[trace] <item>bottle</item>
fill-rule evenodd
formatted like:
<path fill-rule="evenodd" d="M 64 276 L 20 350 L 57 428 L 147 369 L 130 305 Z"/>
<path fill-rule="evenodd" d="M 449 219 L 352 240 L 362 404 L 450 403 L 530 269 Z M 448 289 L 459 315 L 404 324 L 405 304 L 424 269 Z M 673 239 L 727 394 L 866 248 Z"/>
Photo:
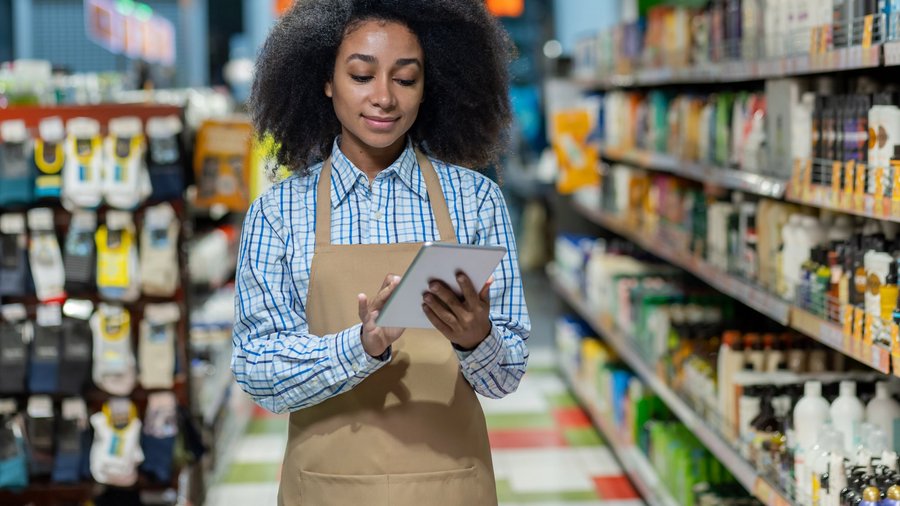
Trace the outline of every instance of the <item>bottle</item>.
<path fill-rule="evenodd" d="M 766 355 L 764 347 L 759 335 L 755 333 L 749 333 L 744 336 L 745 364 L 746 369 L 758 372 L 765 372 Z"/>
<path fill-rule="evenodd" d="M 859 506 L 880 506 L 881 494 L 880 490 L 876 487 L 870 486 L 863 490 L 862 499 L 863 499 L 859 504 Z"/>
<path fill-rule="evenodd" d="M 886 495 L 886 499 L 882 501 L 881 506 L 900 506 L 900 486 L 894 485 L 887 489 Z"/>
<path fill-rule="evenodd" d="M 827 474 L 831 453 L 836 452 L 842 454 L 843 439 L 841 434 L 834 429 L 829 423 L 821 428 L 817 443 L 807 455 L 809 488 L 804 488 L 799 485 L 800 471 L 794 469 L 798 479 L 798 503 L 804 504 L 808 502 L 814 506 L 821 506 L 826 504 L 827 489 L 823 489 L 822 476 Z"/>
<path fill-rule="evenodd" d="M 784 342 L 784 349 L 787 350 L 787 367 L 789 371 L 800 374 L 806 372 L 807 368 L 807 355 L 804 344 L 806 339 L 794 340 L 790 333 L 785 333 L 781 336 Z"/>
<path fill-rule="evenodd" d="M 773 392 L 771 389 L 766 389 L 759 401 L 759 415 L 751 422 L 753 437 L 753 441 L 750 450 L 750 461 L 759 464 L 768 464 L 764 459 L 771 441 L 780 439 L 781 435 L 782 422 L 777 416 L 772 402 Z M 768 465 L 764 465 L 763 467 L 771 467 Z"/>
<path fill-rule="evenodd" d="M 823 250 L 819 252 L 818 268 L 815 273 L 815 279 L 817 299 L 815 301 L 814 309 L 816 313 L 824 317 L 828 318 L 830 313 L 828 310 L 828 294 L 831 281 L 831 267 L 836 261 L 836 253 Z"/>
<path fill-rule="evenodd" d="M 856 384 L 851 381 L 842 381 L 840 384 L 840 395 L 832 404 L 830 408 L 830 413 L 833 424 L 836 430 L 842 432 L 844 439 L 844 449 L 847 455 L 853 455 L 856 449 L 855 441 L 858 429 L 864 418 L 864 407 L 861 401 L 856 397 Z"/>
<path fill-rule="evenodd" d="M 786 357 L 783 346 L 783 340 L 777 339 L 775 334 L 769 333 L 763 335 L 763 342 L 766 355 L 766 359 L 765 372 L 776 372 L 786 369 Z"/>
<path fill-rule="evenodd" d="M 889 271 L 884 283 L 881 287 L 881 318 L 885 321 L 891 321 L 893 318 L 893 312 L 897 305 L 898 297 L 898 265 L 896 260 L 892 259 L 889 266 Z"/>
<path fill-rule="evenodd" d="M 883 430 L 886 436 L 886 449 L 893 449 L 895 440 L 894 427 L 895 420 L 900 419 L 900 405 L 891 396 L 886 382 L 878 382 L 876 385 L 876 392 L 875 396 L 868 404 L 865 409 L 866 421 L 875 425 Z"/>
<path fill-rule="evenodd" d="M 793 412 L 794 425 L 793 429 L 796 440 L 796 446 L 794 456 L 794 471 L 797 481 L 798 490 L 810 490 L 813 485 L 809 482 L 810 474 L 807 464 L 812 449 L 822 437 L 822 428 L 826 426 L 829 418 L 829 405 L 827 401 L 822 395 L 822 384 L 818 381 L 807 381 L 804 385 L 804 395 L 795 406 Z"/>

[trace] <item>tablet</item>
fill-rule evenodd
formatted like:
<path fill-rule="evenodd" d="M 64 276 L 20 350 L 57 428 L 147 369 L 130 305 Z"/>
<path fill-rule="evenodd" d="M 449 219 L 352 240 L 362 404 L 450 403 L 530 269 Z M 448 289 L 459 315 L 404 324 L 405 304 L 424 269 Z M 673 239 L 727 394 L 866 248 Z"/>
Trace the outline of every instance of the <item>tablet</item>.
<path fill-rule="evenodd" d="M 429 282 L 436 279 L 442 281 L 457 293 L 461 295 L 461 290 L 456 280 L 456 272 L 461 271 L 467 274 L 479 292 L 506 254 L 506 248 L 502 246 L 488 246 L 427 242 L 422 247 L 405 274 L 378 316 L 376 324 L 383 327 L 418 328 L 434 329 L 422 308 L 423 294 L 428 291 Z"/>

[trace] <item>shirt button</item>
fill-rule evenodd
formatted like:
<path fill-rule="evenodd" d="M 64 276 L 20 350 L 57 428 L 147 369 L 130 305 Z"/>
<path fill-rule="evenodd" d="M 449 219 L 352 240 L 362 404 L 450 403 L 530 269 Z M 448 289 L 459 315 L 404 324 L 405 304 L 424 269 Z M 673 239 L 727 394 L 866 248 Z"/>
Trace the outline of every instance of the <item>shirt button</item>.
<path fill-rule="evenodd" d="M 374 216 L 375 220 L 381 220 L 383 217 L 383 213 L 379 210 L 374 213 Z"/>

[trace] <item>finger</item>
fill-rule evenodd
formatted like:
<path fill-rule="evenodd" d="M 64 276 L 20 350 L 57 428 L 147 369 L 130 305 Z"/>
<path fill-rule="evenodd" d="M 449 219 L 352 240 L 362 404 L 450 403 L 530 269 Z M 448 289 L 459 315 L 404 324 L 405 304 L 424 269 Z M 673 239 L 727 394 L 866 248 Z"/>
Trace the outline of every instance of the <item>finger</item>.
<path fill-rule="evenodd" d="M 445 284 L 442 281 L 434 280 L 429 283 L 429 291 L 440 300 L 449 308 L 455 312 L 459 312 L 465 310 L 458 295 Z"/>
<path fill-rule="evenodd" d="M 490 286 L 494 283 L 495 279 L 493 274 L 487 281 L 485 285 L 482 289 L 479 295 L 482 301 L 486 302 L 490 302 Z"/>
<path fill-rule="evenodd" d="M 444 335 L 444 336 L 449 337 L 453 332 L 451 328 L 426 304 L 423 304 L 422 307 L 425 314 L 428 319 L 436 329 Z"/>
<path fill-rule="evenodd" d="M 400 279 L 399 276 L 393 276 L 389 283 L 381 289 L 372 301 L 372 309 L 376 309 L 378 310 L 382 309 L 384 305 L 398 285 Z"/>
<path fill-rule="evenodd" d="M 435 294 L 429 293 L 424 295 L 423 303 L 430 308 L 432 312 L 451 328 L 458 328 L 459 324 L 459 320 L 456 314 L 441 301 Z"/>
<path fill-rule="evenodd" d="M 366 323 L 368 316 L 369 312 L 368 307 L 368 300 L 366 295 L 362 293 L 357 295 L 358 301 L 358 312 L 361 323 Z"/>
<path fill-rule="evenodd" d="M 467 306 L 471 308 L 473 304 L 478 301 L 478 294 L 470 278 L 464 273 L 460 271 L 457 274 L 456 278 Z"/>

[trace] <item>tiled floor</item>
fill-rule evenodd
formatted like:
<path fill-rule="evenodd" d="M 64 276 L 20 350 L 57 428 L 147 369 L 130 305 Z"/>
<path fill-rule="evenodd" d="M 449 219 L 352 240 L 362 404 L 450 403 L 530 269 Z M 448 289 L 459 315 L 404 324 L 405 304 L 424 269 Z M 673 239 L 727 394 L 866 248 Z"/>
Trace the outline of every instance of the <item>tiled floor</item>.
<path fill-rule="evenodd" d="M 529 370 L 516 393 L 501 400 L 483 400 L 493 451 L 499 499 L 502 506 L 639 506 L 643 504 L 602 441 L 550 365 L 552 361 L 550 353 L 534 350 Z M 286 436 L 286 418 L 271 415 L 258 408 L 244 437 L 236 446 L 231 463 L 222 482 L 211 491 L 207 503 L 212 506 L 241 504 L 268 505 L 276 503 L 277 483 Z"/>

